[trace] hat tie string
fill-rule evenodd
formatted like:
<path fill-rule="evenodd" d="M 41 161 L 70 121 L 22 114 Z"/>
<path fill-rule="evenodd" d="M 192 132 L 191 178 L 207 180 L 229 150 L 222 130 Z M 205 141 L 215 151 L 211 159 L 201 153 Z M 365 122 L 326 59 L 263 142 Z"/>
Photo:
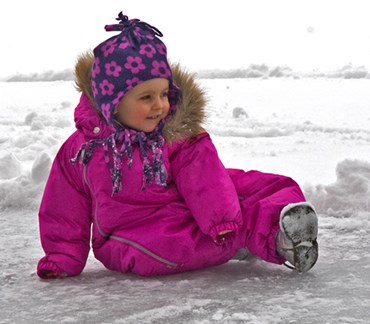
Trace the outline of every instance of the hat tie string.
<path fill-rule="evenodd" d="M 125 14 L 124 16 L 122 12 L 120 12 L 118 18 L 115 19 L 120 22 L 118 24 L 106 25 L 105 28 L 106 31 L 124 31 L 126 28 L 131 29 L 135 29 L 135 27 L 141 27 L 139 28 L 148 32 L 154 36 L 162 37 L 163 35 L 161 31 L 160 31 L 155 27 L 145 22 L 141 21 L 138 19 L 132 19 L 130 20 Z"/>

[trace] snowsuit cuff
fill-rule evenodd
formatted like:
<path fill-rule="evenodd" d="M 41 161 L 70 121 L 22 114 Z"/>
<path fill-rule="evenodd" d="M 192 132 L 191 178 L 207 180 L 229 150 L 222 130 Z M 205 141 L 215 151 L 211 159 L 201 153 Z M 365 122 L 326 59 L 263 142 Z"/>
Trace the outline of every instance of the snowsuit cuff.
<path fill-rule="evenodd" d="M 37 268 L 37 275 L 42 279 L 46 279 L 51 278 L 46 274 L 50 273 L 54 273 L 55 274 L 54 278 L 59 278 L 66 277 L 67 273 L 60 269 L 54 262 L 45 260 L 46 256 L 39 261 Z"/>
<path fill-rule="evenodd" d="M 211 229 L 210 234 L 215 243 L 219 245 L 222 245 L 233 239 L 235 236 L 235 231 L 238 230 L 239 226 L 237 223 L 233 222 L 227 222 L 229 223 L 225 223 L 218 225 L 215 226 Z M 223 234 L 220 235 L 220 233 L 225 231 L 230 231 L 230 232 Z"/>

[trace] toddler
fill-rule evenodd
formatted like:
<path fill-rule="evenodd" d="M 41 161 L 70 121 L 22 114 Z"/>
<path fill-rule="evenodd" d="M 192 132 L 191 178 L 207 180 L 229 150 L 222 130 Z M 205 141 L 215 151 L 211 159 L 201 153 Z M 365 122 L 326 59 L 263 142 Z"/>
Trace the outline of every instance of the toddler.
<path fill-rule="evenodd" d="M 130 20 L 120 12 L 117 24 L 106 26 L 106 30 L 120 32 L 96 47 L 93 52 L 81 56 L 76 65 L 76 85 L 83 94 L 75 111 L 76 130 L 61 147 L 54 161 L 45 189 L 39 212 L 40 236 L 45 255 L 38 263 L 37 274 L 44 279 L 79 275 L 84 269 L 91 246 L 95 256 L 108 269 L 121 272 L 131 272 L 145 276 L 170 274 L 223 264 L 233 258 L 239 250 L 246 249 L 252 254 L 266 261 L 278 264 L 288 263 L 299 272 L 307 272 L 315 263 L 318 256 L 317 233 L 317 217 L 313 207 L 307 202 L 299 186 L 290 178 L 279 175 L 225 168 L 219 158 L 209 135 L 202 127 L 206 102 L 204 94 L 191 75 L 168 63 L 166 47 L 159 37 L 163 36 L 158 29 L 137 19 Z"/>

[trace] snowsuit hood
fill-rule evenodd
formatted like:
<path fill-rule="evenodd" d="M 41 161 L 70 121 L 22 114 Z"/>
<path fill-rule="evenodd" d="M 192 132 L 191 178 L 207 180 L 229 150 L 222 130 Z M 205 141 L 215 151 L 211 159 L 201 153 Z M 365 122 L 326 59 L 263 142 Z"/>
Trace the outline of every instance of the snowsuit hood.
<path fill-rule="evenodd" d="M 74 162 L 83 156 L 82 160 L 85 165 L 89 160 L 97 146 L 103 146 L 109 167 L 111 171 L 112 187 L 112 194 L 114 195 L 123 188 L 122 169 L 121 165 L 126 158 L 130 166 L 135 162 L 132 157 L 133 144 L 139 144 L 141 159 L 143 163 L 143 177 L 142 184 L 143 190 L 148 184 L 155 183 L 162 186 L 166 186 L 166 172 L 163 162 L 163 146 L 164 142 L 176 141 L 178 139 L 185 139 L 197 135 L 202 132 L 201 125 L 204 115 L 204 106 L 205 102 L 203 93 L 190 76 L 182 72 L 178 66 L 174 68 L 178 81 L 184 92 L 183 102 L 178 106 L 180 89 L 172 80 L 172 71 L 168 98 L 170 105 L 170 114 L 158 124 L 155 130 L 150 133 L 146 133 L 132 129 L 114 122 L 109 112 L 100 110 L 101 102 L 97 103 L 96 88 L 93 78 L 97 59 L 93 54 L 87 54 L 80 57 L 76 67 L 77 83 L 84 93 L 87 93 L 100 117 L 112 131 L 108 137 L 100 137 L 100 139 L 84 143 L 75 157 Z M 85 120 L 80 118 L 80 109 L 76 109 L 75 118 L 77 128 L 81 128 L 82 124 L 86 124 Z M 95 134 L 105 134 L 109 132 L 104 128 L 94 126 Z M 120 79 L 123 83 L 126 75 L 122 75 Z"/>

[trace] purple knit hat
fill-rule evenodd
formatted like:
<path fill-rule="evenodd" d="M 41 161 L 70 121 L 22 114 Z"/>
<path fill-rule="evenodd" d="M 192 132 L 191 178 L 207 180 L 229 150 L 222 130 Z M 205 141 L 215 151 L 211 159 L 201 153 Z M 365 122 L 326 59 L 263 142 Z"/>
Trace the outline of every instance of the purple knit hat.
<path fill-rule="evenodd" d="M 173 84 L 172 73 L 167 58 L 167 52 L 165 44 L 156 36 L 162 37 L 163 35 L 158 29 L 148 24 L 137 19 L 130 19 L 121 12 L 116 20 L 119 20 L 118 24 L 105 26 L 105 31 L 121 31 L 121 33 L 108 39 L 99 45 L 94 50 L 94 61 L 92 69 L 92 83 L 93 95 L 99 109 L 109 125 L 116 127 L 113 114 L 116 107 L 124 95 L 131 89 L 142 82 L 156 78 L 164 78 L 168 79 L 170 83 L 169 94 L 170 106 L 172 100 L 177 100 L 176 94 L 178 90 Z"/>

